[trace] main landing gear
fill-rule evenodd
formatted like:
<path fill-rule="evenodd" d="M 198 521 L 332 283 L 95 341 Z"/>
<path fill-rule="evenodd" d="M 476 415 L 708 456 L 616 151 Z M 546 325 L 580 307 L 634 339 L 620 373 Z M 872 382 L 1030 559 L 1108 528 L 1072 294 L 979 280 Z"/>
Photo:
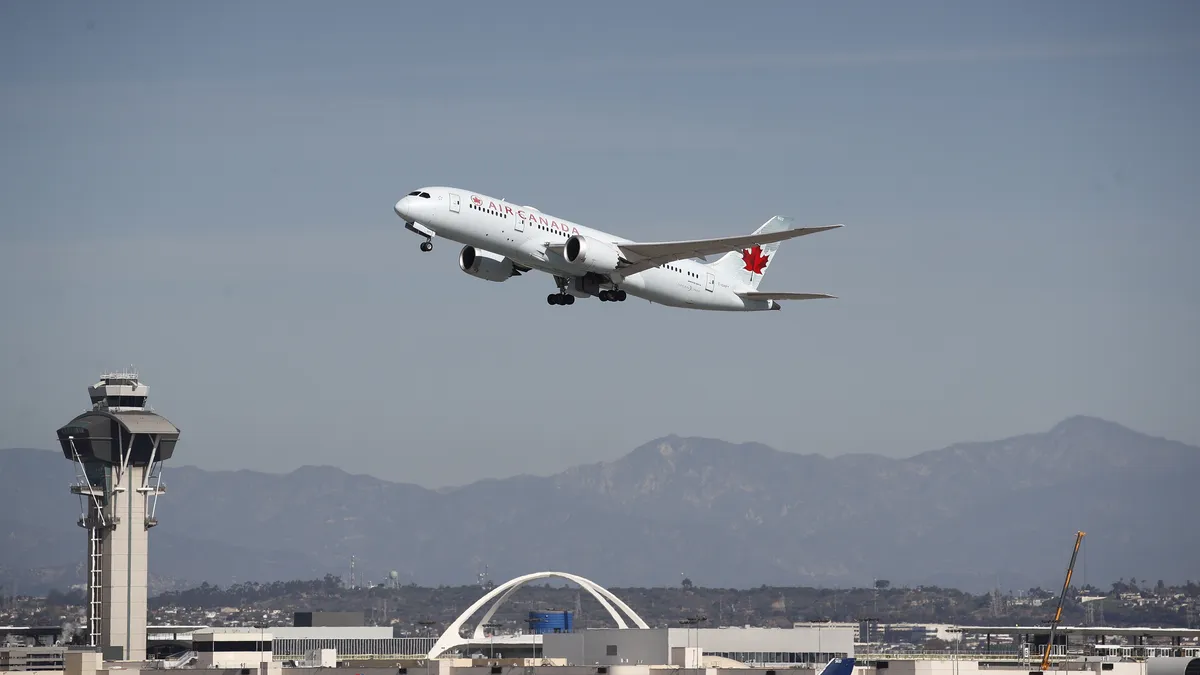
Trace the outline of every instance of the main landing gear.
<path fill-rule="evenodd" d="M 551 305 L 570 305 L 574 304 L 576 296 L 563 292 L 558 293 L 547 295 L 547 302 Z M 601 290 L 598 295 L 599 299 L 604 302 L 623 302 L 627 296 L 626 292 L 622 290 Z"/>
<path fill-rule="evenodd" d="M 555 276 L 555 281 L 559 288 L 559 292 L 547 296 L 547 302 L 551 305 L 573 305 L 576 299 L 576 296 L 567 292 L 568 285 L 572 281 L 566 277 Z M 621 302 L 625 300 L 627 296 L 626 292 L 622 290 L 615 289 L 611 290 L 599 290 L 596 294 L 602 302 Z M 595 286 L 589 288 L 584 288 L 582 291 L 590 293 Z"/>
<path fill-rule="evenodd" d="M 576 299 L 574 295 L 567 293 L 569 278 L 559 276 L 555 275 L 554 279 L 559 291 L 558 293 L 547 295 L 547 301 L 549 305 L 573 305 Z"/>

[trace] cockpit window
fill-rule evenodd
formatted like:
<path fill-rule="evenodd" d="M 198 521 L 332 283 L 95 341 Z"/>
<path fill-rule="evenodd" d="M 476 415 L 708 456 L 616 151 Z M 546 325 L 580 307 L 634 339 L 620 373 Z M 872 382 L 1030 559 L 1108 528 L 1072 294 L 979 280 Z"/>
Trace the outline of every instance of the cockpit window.
<path fill-rule="evenodd" d="M 425 192 L 421 192 L 419 196 L 423 198 L 431 198 L 430 194 L 429 194 Z"/>
<path fill-rule="evenodd" d="M 408 193 L 408 196 L 416 196 L 429 199 L 431 198 L 430 194 L 426 192 L 422 192 L 418 190 Z"/>

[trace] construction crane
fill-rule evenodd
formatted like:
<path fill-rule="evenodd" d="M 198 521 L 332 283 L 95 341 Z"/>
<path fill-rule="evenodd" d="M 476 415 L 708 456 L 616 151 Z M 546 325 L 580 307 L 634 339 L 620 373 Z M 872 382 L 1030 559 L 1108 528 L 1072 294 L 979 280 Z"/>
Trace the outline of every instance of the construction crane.
<path fill-rule="evenodd" d="M 1060 596 L 1055 614 L 1051 622 L 1051 628 L 1041 664 L 1040 671 L 1045 672 L 1050 668 L 1050 656 L 1053 645 L 1056 629 L 1061 619 L 1065 598 L 1071 581 L 1073 570 L 1082 540 L 1085 535 L 1084 531 L 1078 531 L 1072 555 L 1067 569 L 1066 578 Z"/>

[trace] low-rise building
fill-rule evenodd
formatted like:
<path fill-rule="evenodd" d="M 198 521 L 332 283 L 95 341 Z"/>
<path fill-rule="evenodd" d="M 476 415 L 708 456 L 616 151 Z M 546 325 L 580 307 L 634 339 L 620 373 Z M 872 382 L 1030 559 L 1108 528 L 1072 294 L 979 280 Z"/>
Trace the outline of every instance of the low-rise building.
<path fill-rule="evenodd" d="M 272 641 L 274 637 L 270 631 L 256 628 L 230 628 L 208 628 L 197 631 L 192 635 L 192 647 L 196 654 L 196 666 L 203 668 L 253 668 L 258 669 L 265 663 L 273 663 Z"/>
<path fill-rule="evenodd" d="M 823 666 L 832 659 L 854 655 L 854 631 L 848 627 L 826 628 L 730 628 L 593 629 L 570 633 L 547 634 L 542 636 L 542 654 L 547 658 L 559 658 L 576 665 L 667 665 L 690 668 L 717 661 L 748 666 L 811 667 Z"/>

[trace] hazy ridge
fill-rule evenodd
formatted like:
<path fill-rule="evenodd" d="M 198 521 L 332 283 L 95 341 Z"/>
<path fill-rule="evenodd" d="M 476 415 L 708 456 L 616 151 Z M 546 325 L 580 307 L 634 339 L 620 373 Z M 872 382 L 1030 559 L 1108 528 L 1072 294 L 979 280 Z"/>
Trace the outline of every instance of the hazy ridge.
<path fill-rule="evenodd" d="M 1200 535 L 1183 521 L 1196 511 L 1200 448 L 1149 436 L 1100 419 L 1073 416 L 1047 431 L 990 442 L 962 443 L 902 460 L 862 454 L 832 458 L 778 451 L 763 445 L 671 436 L 648 442 L 615 461 L 579 466 L 549 477 L 518 476 L 439 491 L 347 473 L 335 467 L 304 467 L 287 474 L 206 471 L 192 467 L 169 467 L 164 477 L 169 491 L 158 502 L 160 526 L 151 531 L 151 572 L 161 583 L 309 578 L 346 573 L 353 553 L 360 573 L 376 580 L 396 569 L 402 581 L 426 585 L 469 583 L 485 563 L 496 580 L 543 568 L 575 572 L 613 586 L 676 585 L 683 574 L 704 586 L 810 585 L 849 586 L 885 577 L 894 583 L 935 584 L 973 590 L 1058 586 L 1076 529 L 1089 532 L 1075 579 L 1105 587 L 1120 576 L 1181 581 L 1196 574 Z M 68 492 L 74 469 L 56 451 L 0 449 L 0 583 L 29 590 L 81 580 L 85 533 L 75 525 L 79 501 Z"/>

